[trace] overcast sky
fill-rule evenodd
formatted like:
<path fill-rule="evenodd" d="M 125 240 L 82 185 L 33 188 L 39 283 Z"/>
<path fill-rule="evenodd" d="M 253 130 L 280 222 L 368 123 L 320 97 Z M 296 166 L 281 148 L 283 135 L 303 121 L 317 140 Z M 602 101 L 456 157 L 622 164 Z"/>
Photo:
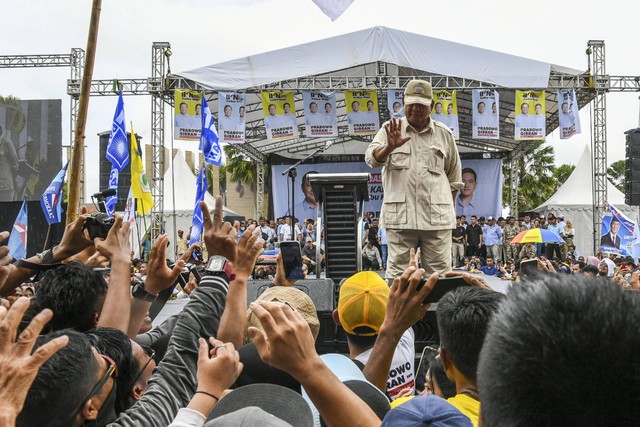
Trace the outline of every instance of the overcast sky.
<path fill-rule="evenodd" d="M 613 75 L 640 76 L 640 56 L 638 52 L 635 17 L 640 16 L 640 3 L 613 0 L 605 4 L 592 0 L 578 1 L 539 0 L 535 2 L 509 2 L 502 0 L 459 0 L 454 2 L 415 0 L 356 0 L 338 20 L 333 22 L 320 11 L 311 0 L 156 0 L 152 1 L 105 0 L 102 6 L 94 79 L 147 78 L 151 71 L 151 46 L 154 41 L 169 41 L 172 47 L 171 70 L 176 72 L 376 26 L 389 27 L 583 70 L 587 68 L 586 46 L 589 39 L 605 40 L 607 73 Z M 85 49 L 91 8 L 91 0 L 32 0 L 13 2 L 4 12 L 2 54 L 35 54 L 68 53 L 75 47 Z M 59 98 L 63 100 L 63 144 L 69 144 L 69 98 L 66 91 L 67 68 L 39 68 L 35 69 L 2 69 L 0 76 L 0 95 L 13 95 L 23 99 Z M 608 163 L 624 158 L 624 131 L 638 126 L 639 108 L 638 93 L 609 93 L 607 102 Z M 91 97 L 85 141 L 88 147 L 87 168 L 97 170 L 97 134 L 110 128 L 117 97 Z M 581 109 L 583 134 L 561 142 L 556 131 L 546 139 L 555 147 L 557 164 L 575 164 L 584 146 L 591 142 L 590 119 L 591 107 Z M 136 131 L 147 143 L 150 139 L 151 96 L 127 96 L 125 100 L 127 127 L 132 120 Z M 97 177 L 88 181 L 88 192 L 98 191 Z M 165 138 L 170 142 L 170 131 Z"/>

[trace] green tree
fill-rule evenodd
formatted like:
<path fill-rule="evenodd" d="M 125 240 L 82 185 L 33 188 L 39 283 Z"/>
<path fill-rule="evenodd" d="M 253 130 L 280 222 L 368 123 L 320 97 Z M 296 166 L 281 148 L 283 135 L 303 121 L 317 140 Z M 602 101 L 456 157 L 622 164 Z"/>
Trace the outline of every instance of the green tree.
<path fill-rule="evenodd" d="M 512 179 L 516 179 L 518 184 L 518 211 L 532 210 L 544 202 L 554 193 L 558 186 L 554 173 L 555 168 L 554 165 L 555 158 L 553 147 L 549 145 L 544 146 L 544 141 L 540 141 L 527 147 L 521 155 L 516 159 L 515 166 L 515 170 L 512 171 L 508 162 L 503 167 L 503 173 L 505 177 L 505 184 L 503 190 L 503 204 L 508 205 L 510 201 L 510 190 Z"/>
<path fill-rule="evenodd" d="M 576 166 L 567 164 L 563 164 L 553 170 L 553 175 L 556 181 L 556 190 L 566 182 L 566 181 L 573 172 Z"/>
<path fill-rule="evenodd" d="M 625 160 L 620 160 L 611 164 L 608 169 L 607 172 L 608 179 L 614 184 L 616 188 L 622 192 L 624 192 L 626 163 Z"/>

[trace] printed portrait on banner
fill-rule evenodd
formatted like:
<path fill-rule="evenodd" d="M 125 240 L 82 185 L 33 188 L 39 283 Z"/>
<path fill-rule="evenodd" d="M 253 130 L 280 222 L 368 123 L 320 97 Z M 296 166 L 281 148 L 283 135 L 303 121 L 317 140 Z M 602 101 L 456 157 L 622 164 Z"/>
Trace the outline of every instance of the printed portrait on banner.
<path fill-rule="evenodd" d="M 571 89 L 562 89 L 558 91 L 559 127 L 560 139 L 567 139 L 577 134 L 581 133 L 580 119 L 579 114 L 579 108 L 576 95 L 575 90 Z"/>
<path fill-rule="evenodd" d="M 400 119 L 399 118 L 405 117 L 403 101 L 404 90 L 399 89 L 387 90 L 387 106 L 389 113 L 390 118 Z"/>
<path fill-rule="evenodd" d="M 472 138 L 477 139 L 499 139 L 499 95 L 497 91 L 492 89 L 480 89 L 472 91 L 472 106 L 473 110 L 472 117 Z"/>
<path fill-rule="evenodd" d="M 305 136 L 310 137 L 334 137 L 338 135 L 335 92 L 307 91 L 303 91 L 303 96 L 305 123 Z"/>
<path fill-rule="evenodd" d="M 299 136 L 296 117 L 296 113 L 293 92 L 261 92 L 263 108 L 265 129 L 266 129 L 267 138 L 271 140 L 284 140 L 294 138 Z"/>
<path fill-rule="evenodd" d="M 377 92 L 374 90 L 347 90 L 345 93 L 345 100 L 347 113 L 348 129 L 349 135 L 375 135 L 378 131 L 380 127 L 378 108 L 378 103 Z"/>
<path fill-rule="evenodd" d="M 218 101 L 218 133 L 220 142 L 235 144 L 240 144 L 245 142 L 245 116 L 246 112 L 245 99 L 245 94 L 234 92 L 219 92 Z"/>
<path fill-rule="evenodd" d="M 545 91 L 525 91 L 515 90 L 515 132 L 514 139 L 519 140 L 531 140 L 544 139 L 546 134 L 546 114 Z"/>
<path fill-rule="evenodd" d="M 199 140 L 202 127 L 202 104 L 201 106 L 202 93 L 198 91 L 186 90 L 175 90 L 174 99 L 175 103 L 174 120 L 174 139 L 181 140 Z"/>
<path fill-rule="evenodd" d="M 434 103 L 431 115 L 431 118 L 441 122 L 451 129 L 452 132 L 455 139 L 459 139 L 459 125 L 457 105 L 456 95 L 456 91 L 451 91 L 442 90 L 438 91 L 434 91 L 433 94 Z"/>

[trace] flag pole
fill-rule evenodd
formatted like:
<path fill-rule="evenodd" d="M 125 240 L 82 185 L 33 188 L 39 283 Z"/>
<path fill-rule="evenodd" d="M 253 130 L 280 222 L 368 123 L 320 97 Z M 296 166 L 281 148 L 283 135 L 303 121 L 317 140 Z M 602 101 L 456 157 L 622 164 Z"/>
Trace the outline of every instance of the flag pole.
<path fill-rule="evenodd" d="M 87 43 L 86 58 L 79 99 L 78 111 L 75 130 L 75 134 L 71 159 L 71 169 L 68 183 L 69 187 L 68 204 L 66 222 L 68 224 L 72 223 L 77 217 L 79 193 L 81 189 L 80 184 L 81 180 L 80 173 L 83 163 L 83 154 L 85 131 L 90 93 L 90 89 L 92 78 L 94 65 L 101 8 L 101 0 L 93 0 L 89 31 Z"/>
<path fill-rule="evenodd" d="M 42 251 L 44 252 L 46 249 L 50 235 L 51 227 L 51 223 L 49 223 L 46 236 L 45 239 Z"/>

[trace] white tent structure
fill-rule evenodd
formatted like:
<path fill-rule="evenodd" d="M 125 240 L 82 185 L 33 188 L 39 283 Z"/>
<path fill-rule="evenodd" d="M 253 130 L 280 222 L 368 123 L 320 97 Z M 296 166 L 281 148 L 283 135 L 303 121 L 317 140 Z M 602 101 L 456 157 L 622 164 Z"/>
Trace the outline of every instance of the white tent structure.
<path fill-rule="evenodd" d="M 178 150 L 172 160 L 172 164 L 167 170 L 164 175 L 164 227 L 165 233 L 170 237 L 170 245 L 167 251 L 168 258 L 173 259 L 175 251 L 175 243 L 174 239 L 177 238 L 177 230 L 183 230 L 187 234 L 192 223 L 193 213 L 196 195 L 196 176 L 192 171 L 186 161 L 183 150 Z M 204 200 L 212 211 L 215 201 L 214 197 L 206 191 Z M 242 216 L 224 207 L 223 208 L 223 217 L 232 216 Z M 147 224 L 151 219 L 147 217 Z"/>
<path fill-rule="evenodd" d="M 567 220 L 571 220 L 576 231 L 573 241 L 580 255 L 590 255 L 594 253 L 594 234 L 596 232 L 599 240 L 600 230 L 594 230 L 592 199 L 593 175 L 591 161 L 592 157 L 588 148 L 586 147 L 574 170 L 565 183 L 545 203 L 533 210 L 545 215 L 551 213 L 557 216 L 563 216 Z M 608 202 L 623 212 L 630 218 L 636 218 L 638 211 L 624 203 L 624 194 L 617 189 L 611 182 L 607 180 Z"/>

